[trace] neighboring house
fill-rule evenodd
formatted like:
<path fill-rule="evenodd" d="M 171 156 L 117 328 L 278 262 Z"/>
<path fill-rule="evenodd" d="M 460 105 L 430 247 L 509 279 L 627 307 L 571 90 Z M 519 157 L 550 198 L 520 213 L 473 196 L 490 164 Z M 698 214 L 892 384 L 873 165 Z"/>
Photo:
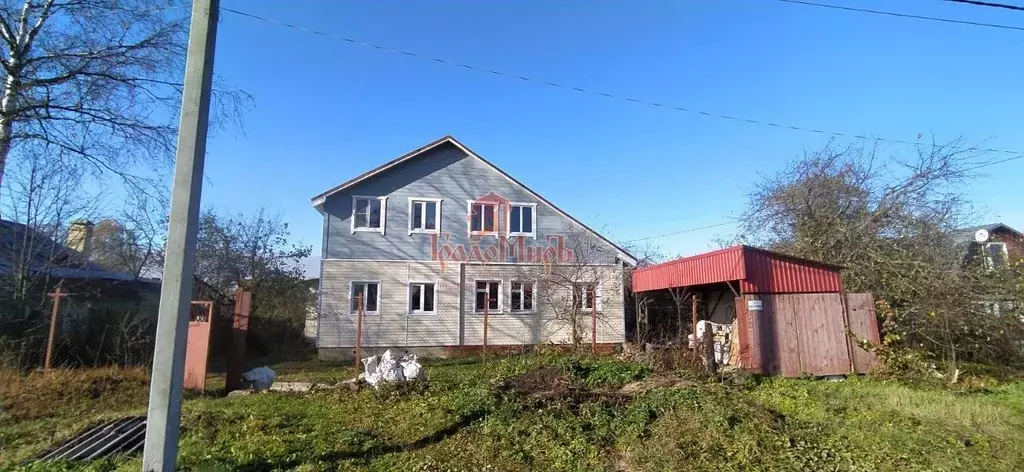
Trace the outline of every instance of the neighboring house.
<path fill-rule="evenodd" d="M 322 214 L 324 230 L 318 308 L 317 345 L 321 358 L 351 358 L 356 341 L 357 312 L 363 308 L 361 345 L 370 352 L 390 348 L 430 355 L 443 355 L 453 350 L 480 348 L 484 342 L 484 312 L 488 314 L 487 344 L 504 346 L 570 342 L 574 327 L 585 332 L 583 339 L 590 343 L 591 312 L 600 318 L 596 342 L 613 345 L 624 341 L 624 269 L 636 264 L 635 258 L 448 135 L 358 176 L 311 199 L 314 207 Z M 582 325 L 566 313 L 588 313 Z"/>
<path fill-rule="evenodd" d="M 979 257 L 984 257 L 984 264 L 988 267 L 996 267 L 1024 259 L 1024 234 L 1002 223 L 992 223 L 958 230 L 955 236 L 956 242 L 965 248 L 965 263 L 969 263 Z"/>
<path fill-rule="evenodd" d="M 92 309 L 120 311 L 131 311 L 142 317 L 155 317 L 160 285 L 158 280 L 137 278 L 130 274 L 107 270 L 89 261 L 88 254 L 92 244 L 92 224 L 83 220 L 72 222 L 67 233 L 66 241 L 62 244 L 40 230 L 17 222 L 0 220 L 0 278 L 6 279 L 0 283 L 4 290 L 13 292 L 3 294 L 3 299 L 23 298 L 31 302 L 37 311 L 42 312 L 49 302 L 46 296 L 59 284 L 64 292 L 71 294 L 62 301 L 62 324 L 65 329 Z M 18 313 L 7 313 L 8 317 L 19 317 Z"/>

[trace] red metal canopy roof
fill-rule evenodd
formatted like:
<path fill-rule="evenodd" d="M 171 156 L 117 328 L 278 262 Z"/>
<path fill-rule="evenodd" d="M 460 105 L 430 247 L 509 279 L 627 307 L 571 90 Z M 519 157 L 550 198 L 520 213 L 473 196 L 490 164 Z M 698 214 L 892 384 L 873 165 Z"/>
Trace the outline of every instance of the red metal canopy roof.
<path fill-rule="evenodd" d="M 688 286 L 737 281 L 741 293 L 806 293 L 841 292 L 842 284 L 839 266 L 786 255 L 750 246 L 741 245 L 671 261 L 633 271 L 633 291 L 638 292 Z"/>

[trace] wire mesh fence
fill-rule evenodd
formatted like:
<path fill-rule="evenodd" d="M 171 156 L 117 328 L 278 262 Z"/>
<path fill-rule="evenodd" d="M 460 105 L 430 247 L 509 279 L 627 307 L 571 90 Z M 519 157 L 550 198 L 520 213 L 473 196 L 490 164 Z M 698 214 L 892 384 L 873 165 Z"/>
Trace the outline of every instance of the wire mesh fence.
<path fill-rule="evenodd" d="M 154 347 L 155 325 L 152 317 L 141 315 L 135 310 L 128 309 L 120 310 L 107 308 L 61 312 L 53 326 L 53 334 L 51 339 L 51 318 L 38 313 L 19 318 L 16 322 L 6 322 L 0 337 L 0 368 L 24 373 L 48 367 L 61 368 L 111 366 L 147 366 L 151 363 Z"/>

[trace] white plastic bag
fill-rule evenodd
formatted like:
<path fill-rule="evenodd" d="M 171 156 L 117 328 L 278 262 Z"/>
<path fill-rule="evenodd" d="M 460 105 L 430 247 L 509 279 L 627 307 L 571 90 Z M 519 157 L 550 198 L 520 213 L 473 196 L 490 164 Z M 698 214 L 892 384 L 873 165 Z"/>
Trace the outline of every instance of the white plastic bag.
<path fill-rule="evenodd" d="M 422 373 L 422 367 L 415 356 L 407 356 L 397 360 L 388 349 L 380 357 L 374 356 L 362 359 L 364 370 L 362 376 L 367 383 L 376 387 L 381 382 L 401 382 L 415 379 L 420 377 Z"/>
<path fill-rule="evenodd" d="M 254 390 L 268 390 L 276 377 L 276 373 L 268 367 L 262 366 L 243 373 L 242 378 L 251 385 Z"/>
<path fill-rule="evenodd" d="M 400 362 L 405 380 L 415 380 L 420 376 L 421 367 L 415 355 L 407 357 Z"/>

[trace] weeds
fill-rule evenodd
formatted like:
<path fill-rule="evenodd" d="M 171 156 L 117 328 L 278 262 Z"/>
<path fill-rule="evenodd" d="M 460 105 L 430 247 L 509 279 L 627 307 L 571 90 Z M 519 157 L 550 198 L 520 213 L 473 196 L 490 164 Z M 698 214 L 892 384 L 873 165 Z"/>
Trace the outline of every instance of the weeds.
<path fill-rule="evenodd" d="M 493 360 L 485 364 L 469 359 L 425 364 L 431 383 L 380 389 L 320 391 L 304 395 L 268 393 L 228 398 L 194 397 L 185 402 L 179 464 L 184 470 L 412 470 L 417 471 L 592 470 L 1019 470 L 1024 462 L 1024 446 L 1016 441 L 1024 426 L 1024 383 L 1002 383 L 964 392 L 887 380 L 864 379 L 842 382 L 741 378 L 733 383 L 683 381 L 655 382 L 670 374 L 653 374 L 646 364 L 589 356 L 536 355 Z M 144 379 L 128 373 L 108 373 L 105 381 L 81 381 L 67 392 L 81 407 L 61 406 L 63 412 L 93 410 L 89 415 L 121 413 L 113 404 L 140 405 L 144 400 Z M 51 442 L 44 430 L 68 430 L 77 423 L 65 413 L 38 415 L 23 398 L 18 421 L 4 420 L 0 438 L 20 430 L 21 442 L 5 442 L 0 467 L 35 451 L 29 441 L 46 446 Z M 137 457 L 87 464 L 37 464 L 23 470 L 138 470 Z M 626 395 L 620 387 L 640 379 L 652 386 Z M 345 375 L 318 364 L 312 375 L 322 379 Z M 301 366 L 295 365 L 288 376 L 303 381 Z M 541 402 L 532 395 L 538 392 L 557 392 Z M 86 385 L 100 385 L 98 399 Z"/>

